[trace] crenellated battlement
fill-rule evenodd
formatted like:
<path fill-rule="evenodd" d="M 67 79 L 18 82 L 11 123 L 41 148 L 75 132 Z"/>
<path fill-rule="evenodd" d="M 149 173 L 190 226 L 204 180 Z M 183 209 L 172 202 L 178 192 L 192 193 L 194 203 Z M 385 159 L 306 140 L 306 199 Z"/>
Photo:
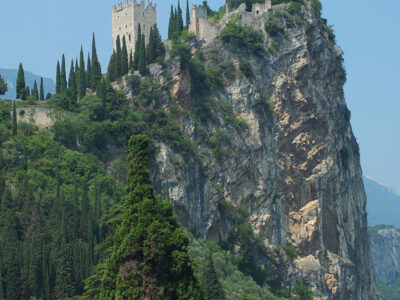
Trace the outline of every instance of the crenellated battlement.
<path fill-rule="evenodd" d="M 112 21 L 113 43 L 114 51 L 116 48 L 116 40 L 119 35 L 122 40 L 124 36 L 126 41 L 128 50 L 128 55 L 131 51 L 134 55 L 137 31 L 140 23 L 141 30 L 145 37 L 146 41 L 148 41 L 151 27 L 157 24 L 157 4 L 150 1 L 140 0 L 140 3 L 135 0 L 128 0 L 112 6 Z"/>

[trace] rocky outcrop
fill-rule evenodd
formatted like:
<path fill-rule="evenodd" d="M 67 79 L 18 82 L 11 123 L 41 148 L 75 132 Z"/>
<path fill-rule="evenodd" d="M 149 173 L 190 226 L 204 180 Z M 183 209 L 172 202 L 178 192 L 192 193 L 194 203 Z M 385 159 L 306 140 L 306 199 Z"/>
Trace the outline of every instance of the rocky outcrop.
<path fill-rule="evenodd" d="M 343 90 L 345 79 L 340 48 L 336 46 L 328 28 L 310 7 L 303 7 L 300 22 L 288 27 L 284 18 L 279 19 L 284 32 L 276 37 L 265 36 L 265 48 L 271 50 L 260 56 L 250 55 L 248 50 L 230 46 L 217 38 L 205 43 L 193 40 L 190 45 L 194 57 L 199 57 L 208 69 L 230 60 L 236 69 L 236 77 L 224 77 L 224 86 L 207 95 L 198 95 L 192 89 L 194 81 L 187 67 L 181 68 L 177 59 L 164 69 L 164 76 L 155 76 L 168 91 L 159 105 L 169 112 L 174 104 L 175 118 L 179 121 L 183 134 L 197 147 L 195 152 L 184 155 L 169 142 L 159 142 L 156 146 L 152 168 L 152 179 L 157 191 L 161 194 L 168 192 L 181 223 L 203 238 L 218 241 L 227 241 L 235 227 L 224 211 L 223 201 L 244 209 L 249 213 L 248 221 L 254 231 L 271 250 L 279 246 L 294 245 L 299 255 L 279 269 L 279 274 L 285 286 L 292 289 L 298 279 L 310 287 L 317 299 L 375 299 L 375 287 L 367 235 L 366 202 L 357 144 L 349 122 L 350 114 L 346 106 Z M 246 77 L 239 70 L 244 61 L 249 61 L 253 75 Z M 247 126 L 238 126 L 232 120 L 232 115 L 238 121 Z M 285 10 L 287 6 L 274 6 L 272 10 Z"/>
<path fill-rule="evenodd" d="M 373 266 L 374 272 L 376 277 L 386 284 L 392 284 L 396 282 L 400 276 L 400 230 L 390 226 L 381 225 L 379 226 L 369 228 L 369 232 L 371 252 Z"/>
<path fill-rule="evenodd" d="M 51 113 L 50 110 L 46 108 L 37 107 L 33 107 L 31 108 L 27 107 L 25 108 L 18 108 L 17 111 L 17 121 L 19 122 L 21 121 L 35 125 L 42 129 L 46 129 L 46 130 L 50 129 L 53 124 L 54 124 L 54 120 L 50 117 Z"/>

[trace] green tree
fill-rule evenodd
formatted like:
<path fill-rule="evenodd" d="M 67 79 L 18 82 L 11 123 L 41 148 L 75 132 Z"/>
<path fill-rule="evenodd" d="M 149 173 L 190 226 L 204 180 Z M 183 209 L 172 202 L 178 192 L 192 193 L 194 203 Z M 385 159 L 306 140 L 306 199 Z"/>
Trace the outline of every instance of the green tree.
<path fill-rule="evenodd" d="M 42 102 L 45 98 L 44 93 L 44 84 L 43 79 L 41 76 L 40 85 L 40 94 L 39 98 Z"/>
<path fill-rule="evenodd" d="M 211 254 L 210 254 L 205 275 L 206 275 L 207 289 L 207 299 L 212 300 L 221 300 L 225 299 L 224 291 L 220 282 L 217 275 L 214 264 Z"/>
<path fill-rule="evenodd" d="M 189 5 L 189 1 L 187 0 L 186 5 L 186 25 L 187 29 L 189 28 L 190 20 L 190 16 Z"/>
<path fill-rule="evenodd" d="M 24 100 L 28 99 L 31 95 L 30 87 L 28 86 L 26 86 L 25 91 L 25 99 Z"/>
<path fill-rule="evenodd" d="M 174 12 L 173 5 L 171 5 L 170 18 L 169 17 L 168 34 L 168 39 L 171 39 L 173 34 L 175 31 L 175 16 Z"/>
<path fill-rule="evenodd" d="M 92 43 L 92 73 L 91 77 L 92 83 L 92 88 L 95 90 L 100 82 L 102 75 L 101 70 L 101 66 L 99 61 L 98 58 L 96 47 L 95 35 L 93 32 Z"/>
<path fill-rule="evenodd" d="M 105 101 L 106 100 L 107 88 L 106 80 L 103 78 L 102 78 L 100 83 L 97 89 L 96 93 L 99 98 L 103 101 Z"/>
<path fill-rule="evenodd" d="M 142 37 L 140 41 L 140 45 L 138 59 L 138 69 L 141 75 L 145 75 L 147 72 L 147 61 L 146 50 L 145 41 L 145 37 L 143 34 Z"/>
<path fill-rule="evenodd" d="M 60 91 L 61 93 L 65 93 L 67 89 L 67 85 L 66 70 L 66 65 L 65 56 L 63 53 L 62 58 L 61 68 L 60 77 Z"/>
<path fill-rule="evenodd" d="M 4 295 L 3 279 L 2 272 L 2 261 L 0 256 L 0 300 L 5 300 Z"/>
<path fill-rule="evenodd" d="M 122 222 L 118 227 L 112 239 L 112 253 L 105 261 L 105 268 L 101 290 L 100 299 L 112 299 L 116 297 L 123 299 L 142 299 L 146 298 L 177 299 L 201 299 L 199 287 L 192 268 L 192 262 L 187 252 L 188 242 L 188 237 L 173 215 L 171 202 L 156 199 L 149 175 L 149 170 L 147 166 L 149 138 L 141 135 L 131 137 L 129 144 L 131 169 L 128 178 L 127 197 L 123 210 Z M 150 282 L 154 283 L 151 287 L 146 283 Z"/>
<path fill-rule="evenodd" d="M 116 55 L 115 51 L 114 51 L 110 58 L 110 61 L 108 66 L 107 73 L 108 78 L 111 82 L 115 81 L 117 77 L 115 72 L 116 66 L 115 68 L 116 60 Z"/>
<path fill-rule="evenodd" d="M 85 65 L 83 49 L 81 46 L 80 57 L 79 73 L 78 90 L 78 99 L 79 99 L 83 98 L 86 94 L 86 87 L 87 89 L 86 80 L 86 76 Z"/>
<path fill-rule="evenodd" d="M 74 60 L 72 60 L 69 74 L 68 87 L 70 91 L 71 97 L 71 101 L 74 105 L 76 103 L 77 97 L 77 88 L 76 75 L 75 71 Z"/>
<path fill-rule="evenodd" d="M 115 72 L 118 79 L 122 74 L 122 55 L 121 40 L 119 35 L 117 36 L 116 45 L 116 57 L 115 68 Z"/>
<path fill-rule="evenodd" d="M 134 69 L 133 61 L 133 57 L 132 50 L 130 51 L 129 60 L 129 66 L 128 64 L 129 71 L 133 71 Z"/>
<path fill-rule="evenodd" d="M 32 96 L 33 100 L 37 100 L 35 101 L 39 100 L 39 93 L 38 89 L 37 82 L 35 79 L 34 84 L 32 91 Z"/>
<path fill-rule="evenodd" d="M 85 240 L 87 237 L 87 229 L 89 213 L 90 206 L 90 202 L 88 194 L 87 186 L 86 182 L 82 188 L 82 192 L 80 220 L 80 231 L 81 235 Z"/>
<path fill-rule="evenodd" d="M 92 78 L 91 80 L 92 74 L 92 61 L 91 63 L 90 53 L 88 53 L 87 64 L 87 69 L 86 76 L 87 86 L 88 88 L 92 88 Z"/>
<path fill-rule="evenodd" d="M 56 74 L 56 94 L 60 94 L 61 92 L 61 74 L 60 65 L 59 61 L 57 61 Z"/>
<path fill-rule="evenodd" d="M 141 32 L 141 26 L 142 25 L 138 24 L 137 37 L 136 36 L 135 48 L 133 64 L 133 69 L 136 70 L 138 69 L 139 63 L 139 55 L 141 44 L 142 33 Z"/>
<path fill-rule="evenodd" d="M 4 95 L 8 90 L 7 84 L 1 75 L 0 76 L 0 95 Z"/>
<path fill-rule="evenodd" d="M 17 127 L 18 129 L 17 122 L 17 116 L 16 107 L 16 103 L 14 100 L 12 103 L 12 133 L 14 136 L 17 135 Z"/>
<path fill-rule="evenodd" d="M 128 63 L 128 53 L 127 49 L 126 40 L 125 36 L 123 36 L 122 41 L 122 45 L 121 62 L 121 75 L 126 75 L 128 72 L 129 67 Z"/>
<path fill-rule="evenodd" d="M 178 20 L 177 23 L 178 24 L 177 27 L 178 32 L 181 33 L 183 31 L 184 25 L 183 21 L 182 10 L 180 5 L 180 1 L 178 0 L 177 19 Z"/>
<path fill-rule="evenodd" d="M 24 71 L 22 64 L 23 63 L 20 63 L 17 77 L 16 86 L 16 98 L 19 99 L 25 100 L 26 98 L 25 92 L 26 88 L 25 78 Z"/>

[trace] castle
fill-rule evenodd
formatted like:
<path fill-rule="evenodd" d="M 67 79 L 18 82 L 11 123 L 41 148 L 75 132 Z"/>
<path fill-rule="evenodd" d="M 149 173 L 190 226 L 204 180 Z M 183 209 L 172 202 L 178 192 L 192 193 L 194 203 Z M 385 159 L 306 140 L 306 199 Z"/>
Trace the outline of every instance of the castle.
<path fill-rule="evenodd" d="M 142 33 L 145 37 L 146 43 L 149 41 L 150 29 L 153 26 L 157 24 L 156 3 L 153 7 L 153 3 L 149 0 L 147 6 L 145 4 L 145 0 L 140 0 L 140 3 L 137 3 L 137 0 L 129 0 L 122 3 L 112 6 L 112 27 L 113 49 L 116 50 L 116 41 L 118 36 L 120 36 L 122 44 L 122 38 L 125 37 L 128 53 L 134 54 L 138 28 L 140 23 Z"/>
<path fill-rule="evenodd" d="M 246 11 L 246 5 L 244 2 L 234 11 L 229 4 L 226 4 L 226 13 L 218 23 L 216 24 L 211 23 L 208 19 L 207 11 L 206 7 L 199 5 L 193 5 L 191 13 L 191 22 L 189 26 L 189 31 L 194 33 L 199 41 L 200 40 L 209 41 L 215 38 L 220 30 L 226 26 L 233 15 L 238 14 L 241 16 L 240 21 L 240 25 L 245 26 L 250 26 L 264 34 L 265 32 L 265 22 L 268 12 L 272 7 L 272 0 L 266 0 L 265 3 L 257 3 L 252 5 L 252 11 Z"/>

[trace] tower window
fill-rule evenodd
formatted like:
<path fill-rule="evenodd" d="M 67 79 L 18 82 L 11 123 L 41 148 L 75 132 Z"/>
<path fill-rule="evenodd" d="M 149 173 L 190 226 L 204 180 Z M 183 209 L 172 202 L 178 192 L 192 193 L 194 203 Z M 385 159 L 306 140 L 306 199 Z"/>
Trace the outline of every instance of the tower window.
<path fill-rule="evenodd" d="M 144 16 L 144 14 L 146 13 L 142 12 L 142 16 Z"/>
<path fill-rule="evenodd" d="M 128 37 L 129 41 L 130 43 L 131 41 L 131 37 L 130 33 Z"/>
<path fill-rule="evenodd" d="M 126 25 L 126 28 L 128 28 L 128 25 Z"/>

